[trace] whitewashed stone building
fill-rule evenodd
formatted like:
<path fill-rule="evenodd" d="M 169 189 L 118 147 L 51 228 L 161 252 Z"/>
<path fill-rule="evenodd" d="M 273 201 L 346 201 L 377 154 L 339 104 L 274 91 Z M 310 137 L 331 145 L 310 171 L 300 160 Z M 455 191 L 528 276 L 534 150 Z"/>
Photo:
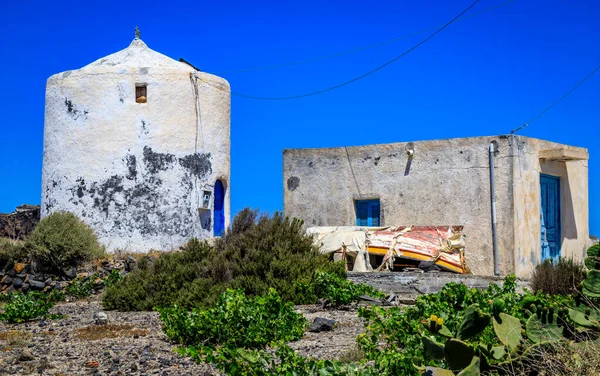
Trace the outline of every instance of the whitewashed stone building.
<path fill-rule="evenodd" d="M 228 81 L 200 71 L 188 64 L 174 60 L 147 47 L 138 34 L 129 47 L 98 60 L 82 68 L 53 75 L 47 80 L 45 116 L 42 188 L 42 217 L 56 211 L 70 211 L 92 226 L 108 250 L 147 251 L 151 249 L 173 249 L 193 237 L 204 238 L 220 235 L 229 222 L 230 183 L 230 95 Z"/>

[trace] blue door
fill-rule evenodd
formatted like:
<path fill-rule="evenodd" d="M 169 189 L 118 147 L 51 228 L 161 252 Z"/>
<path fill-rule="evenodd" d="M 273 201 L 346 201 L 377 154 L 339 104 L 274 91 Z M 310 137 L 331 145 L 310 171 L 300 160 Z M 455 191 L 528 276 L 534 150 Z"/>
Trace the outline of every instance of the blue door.
<path fill-rule="evenodd" d="M 214 236 L 222 236 L 225 228 L 224 201 L 225 191 L 223 184 L 220 180 L 217 180 L 215 184 L 214 197 Z"/>
<path fill-rule="evenodd" d="M 378 199 L 373 200 L 358 200 L 355 202 L 356 206 L 357 221 L 356 222 L 357 226 L 380 226 L 380 203 Z"/>
<path fill-rule="evenodd" d="M 541 260 L 558 258 L 560 255 L 561 240 L 560 205 L 560 178 L 548 175 L 540 175 L 541 195 L 541 211 L 540 215 L 541 225 Z"/>

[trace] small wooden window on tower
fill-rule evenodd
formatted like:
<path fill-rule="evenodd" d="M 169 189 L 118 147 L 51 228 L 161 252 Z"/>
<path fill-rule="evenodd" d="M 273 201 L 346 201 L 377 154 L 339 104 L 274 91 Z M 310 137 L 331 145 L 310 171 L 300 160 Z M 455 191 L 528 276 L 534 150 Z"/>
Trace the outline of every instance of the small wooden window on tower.
<path fill-rule="evenodd" d="M 146 103 L 147 101 L 147 85 L 145 84 L 136 84 L 136 102 L 139 103 Z"/>

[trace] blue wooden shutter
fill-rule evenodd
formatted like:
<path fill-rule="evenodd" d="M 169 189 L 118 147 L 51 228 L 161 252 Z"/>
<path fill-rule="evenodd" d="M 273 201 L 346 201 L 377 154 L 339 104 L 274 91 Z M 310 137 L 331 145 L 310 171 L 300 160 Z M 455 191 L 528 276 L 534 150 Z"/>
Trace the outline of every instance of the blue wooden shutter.
<path fill-rule="evenodd" d="M 373 200 L 370 205 L 370 219 L 371 223 L 368 225 L 373 226 L 379 226 L 380 224 L 380 204 L 379 200 Z"/>
<path fill-rule="evenodd" d="M 368 222 L 369 220 L 369 204 L 368 202 L 363 200 L 364 201 L 357 201 L 356 203 L 357 221 L 357 226 L 369 226 Z"/>
<path fill-rule="evenodd" d="M 380 203 L 378 199 L 373 200 L 358 200 L 355 202 L 356 208 L 357 220 L 356 222 L 357 226 L 380 226 Z"/>

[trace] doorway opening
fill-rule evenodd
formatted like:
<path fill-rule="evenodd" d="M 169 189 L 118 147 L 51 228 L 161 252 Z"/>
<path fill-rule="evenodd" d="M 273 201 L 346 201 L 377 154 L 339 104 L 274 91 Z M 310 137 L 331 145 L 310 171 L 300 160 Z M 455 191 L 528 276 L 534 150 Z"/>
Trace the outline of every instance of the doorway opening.
<path fill-rule="evenodd" d="M 222 236 L 224 232 L 225 228 L 224 198 L 225 194 L 225 189 L 223 184 L 221 180 L 217 180 L 215 184 L 214 195 L 214 227 L 213 225 L 214 232 L 214 236 Z"/>
<path fill-rule="evenodd" d="M 542 174 L 540 176 L 540 205 L 541 211 L 540 215 L 541 233 L 541 260 L 552 259 L 558 259 L 560 256 L 561 241 L 560 200 L 560 178 L 555 176 Z"/>

